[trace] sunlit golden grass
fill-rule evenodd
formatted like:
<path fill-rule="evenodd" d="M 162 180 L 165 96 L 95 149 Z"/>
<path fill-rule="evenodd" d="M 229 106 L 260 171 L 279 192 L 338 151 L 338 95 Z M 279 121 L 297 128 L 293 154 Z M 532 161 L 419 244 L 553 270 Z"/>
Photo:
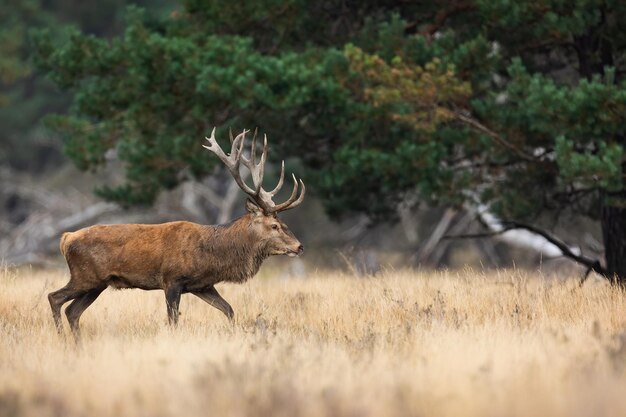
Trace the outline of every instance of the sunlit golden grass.
<path fill-rule="evenodd" d="M 590 282 L 580 289 L 575 280 L 556 280 L 517 271 L 440 273 L 389 272 L 367 279 L 328 273 L 290 280 L 271 278 L 267 271 L 244 285 L 220 285 L 223 296 L 234 306 L 237 317 L 233 327 L 219 311 L 190 295 L 183 295 L 179 328 L 168 329 L 163 293 L 136 290 L 106 291 L 82 317 L 83 343 L 78 349 L 69 338 L 61 340 L 54 330 L 46 293 L 65 284 L 68 275 L 63 271 L 0 271 L 0 416 L 245 416 L 249 415 L 298 416 L 528 416 L 532 415 L 589 416 L 626 415 L 626 301 L 623 293 L 600 282 Z"/>

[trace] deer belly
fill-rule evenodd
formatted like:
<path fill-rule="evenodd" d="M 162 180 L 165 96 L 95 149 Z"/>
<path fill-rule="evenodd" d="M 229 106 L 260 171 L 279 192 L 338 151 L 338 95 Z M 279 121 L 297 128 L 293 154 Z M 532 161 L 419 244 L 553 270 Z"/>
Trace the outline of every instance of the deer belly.
<path fill-rule="evenodd" d="M 136 288 L 146 290 L 151 290 L 163 288 L 161 279 L 156 276 L 129 273 L 127 274 L 119 273 L 121 274 L 113 274 L 107 277 L 106 284 L 111 287 L 117 289 Z"/>

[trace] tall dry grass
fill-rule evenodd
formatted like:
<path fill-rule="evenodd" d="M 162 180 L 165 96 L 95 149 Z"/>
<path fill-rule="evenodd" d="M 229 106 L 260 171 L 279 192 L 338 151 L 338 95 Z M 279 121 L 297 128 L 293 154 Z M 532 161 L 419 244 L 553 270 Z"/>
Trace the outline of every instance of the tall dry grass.
<path fill-rule="evenodd" d="M 486 275 L 469 271 L 458 273 L 389 272 L 366 280 L 338 274 L 321 274 L 298 280 L 282 280 L 263 275 L 243 285 L 224 285 L 219 288 L 237 311 L 236 325 L 230 325 L 221 313 L 189 294 L 182 297 L 180 326 L 174 330 L 167 327 L 163 292 L 107 290 L 82 317 L 83 344 L 80 348 L 56 335 L 45 294 L 63 285 L 68 278 L 63 271 L 4 270 L 0 275 L 0 416 L 266 416 L 527 416 L 531 415 L 590 416 L 626 415 L 626 302 L 623 292 L 593 281 L 579 289 L 575 281 L 558 281 L 511 270 Z"/>

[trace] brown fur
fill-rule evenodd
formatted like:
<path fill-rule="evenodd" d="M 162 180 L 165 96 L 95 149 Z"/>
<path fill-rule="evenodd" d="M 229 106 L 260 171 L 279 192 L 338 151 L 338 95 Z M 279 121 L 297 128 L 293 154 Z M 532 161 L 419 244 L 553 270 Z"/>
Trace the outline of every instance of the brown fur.
<path fill-rule="evenodd" d="M 285 254 L 294 255 L 302 252 L 301 244 L 283 223 L 273 214 L 266 214 L 249 201 L 247 207 L 249 213 L 227 225 L 202 225 L 182 221 L 152 225 L 135 224 L 97 225 L 62 235 L 60 243 L 60 249 L 70 269 L 70 282 L 63 288 L 48 295 L 57 327 L 61 331 L 60 310 L 65 301 L 74 300 L 65 311 L 72 330 L 78 338 L 78 321 L 82 313 L 106 287 L 120 288 L 161 289 L 165 291 L 170 322 L 175 324 L 178 317 L 178 306 L 181 293 L 193 293 L 218 309 L 232 319 L 234 313 L 229 305 L 215 290 L 214 285 L 222 281 L 243 282 L 255 275 L 264 259 L 272 255 Z"/>

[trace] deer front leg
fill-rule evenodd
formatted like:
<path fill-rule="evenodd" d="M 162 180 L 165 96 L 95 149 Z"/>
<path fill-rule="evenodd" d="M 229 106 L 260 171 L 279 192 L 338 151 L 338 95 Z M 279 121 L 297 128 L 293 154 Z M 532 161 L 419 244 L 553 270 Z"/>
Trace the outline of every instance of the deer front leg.
<path fill-rule="evenodd" d="M 179 315 L 179 307 L 182 289 L 178 286 L 174 286 L 165 289 L 165 292 L 167 308 L 169 324 L 176 327 L 178 321 Z"/>
<path fill-rule="evenodd" d="M 201 290 L 203 291 L 191 292 L 195 295 L 212 306 L 223 312 L 231 322 L 234 318 L 234 312 L 232 308 L 226 300 L 221 297 L 221 296 L 213 286 Z"/>

